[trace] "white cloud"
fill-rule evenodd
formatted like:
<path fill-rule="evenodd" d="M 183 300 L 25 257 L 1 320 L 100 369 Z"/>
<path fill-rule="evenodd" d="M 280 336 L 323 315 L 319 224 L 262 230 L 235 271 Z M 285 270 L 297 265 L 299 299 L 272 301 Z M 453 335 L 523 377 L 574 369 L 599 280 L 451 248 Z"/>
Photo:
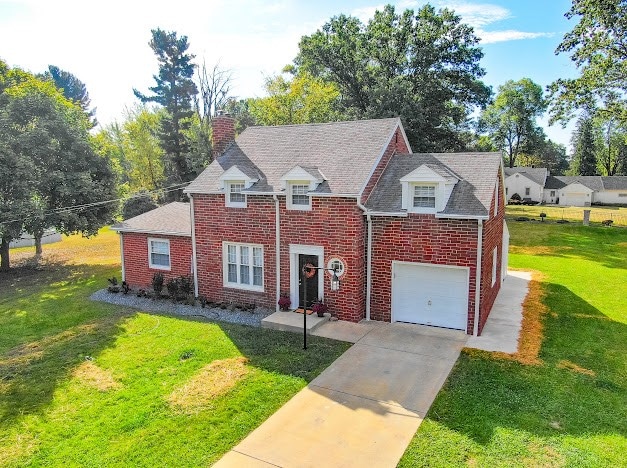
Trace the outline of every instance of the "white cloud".
<path fill-rule="evenodd" d="M 478 30 L 477 34 L 481 39 L 482 44 L 486 44 L 517 40 L 534 39 L 544 37 L 552 37 L 555 33 L 539 32 L 536 33 L 532 32 L 526 32 L 514 30 L 490 31 L 491 32 Z"/>

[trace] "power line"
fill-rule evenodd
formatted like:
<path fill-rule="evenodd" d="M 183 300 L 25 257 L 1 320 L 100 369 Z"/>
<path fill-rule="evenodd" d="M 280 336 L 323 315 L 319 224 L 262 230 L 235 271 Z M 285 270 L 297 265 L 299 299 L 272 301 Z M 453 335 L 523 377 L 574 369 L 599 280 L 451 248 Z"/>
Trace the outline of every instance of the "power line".
<path fill-rule="evenodd" d="M 171 186 L 144 192 L 133 195 L 128 197 L 124 197 L 79 205 L 76 205 L 65 207 L 56 208 L 42 214 L 35 214 L 28 216 L 14 219 L 0 222 L 0 225 L 10 224 L 16 222 L 34 218 L 37 217 L 46 217 L 54 214 L 75 212 L 76 211 L 80 211 L 112 203 L 138 198 L 147 195 L 145 194 L 168 193 L 180 189 L 188 185 L 191 182 L 180 183 L 182 184 L 171 185 Z"/>

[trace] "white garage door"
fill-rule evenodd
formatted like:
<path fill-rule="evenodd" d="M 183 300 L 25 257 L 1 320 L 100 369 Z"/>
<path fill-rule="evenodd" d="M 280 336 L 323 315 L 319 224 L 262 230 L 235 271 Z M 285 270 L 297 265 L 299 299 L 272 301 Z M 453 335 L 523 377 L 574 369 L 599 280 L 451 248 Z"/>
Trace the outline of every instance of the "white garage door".
<path fill-rule="evenodd" d="M 467 325 L 468 291 L 468 268 L 456 268 L 397 262 L 393 262 L 392 275 L 392 322 L 405 322 L 465 330 Z"/>
<path fill-rule="evenodd" d="M 586 198 L 589 203 L 589 197 L 586 197 L 586 193 L 570 192 L 564 194 L 560 199 L 559 205 L 574 206 L 585 206 Z"/>

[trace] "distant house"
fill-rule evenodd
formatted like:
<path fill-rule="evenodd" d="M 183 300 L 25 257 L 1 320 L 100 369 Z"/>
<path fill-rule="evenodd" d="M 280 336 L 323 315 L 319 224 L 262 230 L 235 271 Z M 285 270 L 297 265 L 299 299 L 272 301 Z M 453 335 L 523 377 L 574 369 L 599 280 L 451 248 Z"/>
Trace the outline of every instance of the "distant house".
<path fill-rule="evenodd" d="M 518 167 L 504 169 L 505 177 L 506 199 L 509 200 L 514 194 L 518 194 L 521 199 L 527 199 L 539 203 L 543 201 L 544 189 L 549 172 L 546 168 Z"/>
<path fill-rule="evenodd" d="M 505 168 L 505 187 L 507 200 L 511 199 L 514 194 L 518 194 L 521 199 L 529 199 L 533 202 L 555 204 L 566 206 L 589 206 L 593 204 L 600 204 L 623 205 L 627 204 L 627 176 L 551 176 L 546 168 L 514 167 L 516 168 Z"/>
<path fill-rule="evenodd" d="M 274 309 L 281 294 L 290 297 L 292 308 L 310 307 L 313 300 L 323 300 L 340 319 L 355 322 L 365 319 L 423 324 L 463 330 L 470 334 L 481 333 L 506 272 L 508 236 L 504 218 L 503 162 L 499 153 L 413 154 L 399 118 L 303 125 L 248 127 L 235 141 L 234 120 L 227 116 L 217 116 L 213 123 L 213 139 L 219 155 L 185 190 L 191 203 L 173 203 L 115 225 L 122 242 L 123 279 L 133 286 L 148 286 L 155 271 L 169 277 L 192 274 L 197 294 L 215 302 L 254 303 Z M 301 281 L 305 265 L 336 269 L 341 281 L 341 290 L 331 290 L 329 271 L 308 270 L 308 281 Z M 305 284 L 309 300 L 303 304 Z"/>
<path fill-rule="evenodd" d="M 21 237 L 10 242 L 9 248 L 30 247 L 35 246 L 35 241 L 34 237 L 30 234 L 24 233 Z M 41 241 L 42 244 L 47 244 L 59 242 L 62 240 L 62 236 L 54 229 L 49 229 L 44 232 Z"/>

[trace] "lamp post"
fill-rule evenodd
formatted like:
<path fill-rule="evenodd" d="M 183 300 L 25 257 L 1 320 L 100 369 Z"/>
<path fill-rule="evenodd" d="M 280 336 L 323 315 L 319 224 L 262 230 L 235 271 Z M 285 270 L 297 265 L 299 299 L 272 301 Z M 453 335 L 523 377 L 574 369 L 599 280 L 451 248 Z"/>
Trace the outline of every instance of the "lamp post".
<path fill-rule="evenodd" d="M 307 331 L 306 327 L 307 307 L 307 274 L 312 270 L 332 271 L 333 275 L 331 278 L 331 283 L 330 287 L 331 291 L 337 291 L 340 287 L 340 281 L 337 275 L 337 267 L 332 268 L 318 267 L 309 264 L 305 264 L 302 269 L 301 273 L 303 288 L 304 289 L 303 294 L 303 349 L 307 350 Z"/>

